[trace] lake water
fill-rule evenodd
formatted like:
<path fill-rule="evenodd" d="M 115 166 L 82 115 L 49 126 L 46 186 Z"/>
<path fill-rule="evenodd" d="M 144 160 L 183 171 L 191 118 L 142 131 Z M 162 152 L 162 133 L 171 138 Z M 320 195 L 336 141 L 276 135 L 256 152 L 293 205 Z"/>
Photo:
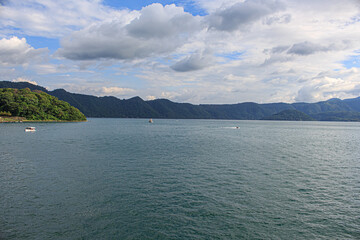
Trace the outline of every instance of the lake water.
<path fill-rule="evenodd" d="M 83 123 L 9 123 L 0 125 L 0 239 L 360 239 L 360 123 L 241 121 L 199 120 L 155 120 L 152 125 L 145 119 L 90 119 Z M 25 126 L 35 126 L 37 131 L 33 133 L 24 132 Z"/>

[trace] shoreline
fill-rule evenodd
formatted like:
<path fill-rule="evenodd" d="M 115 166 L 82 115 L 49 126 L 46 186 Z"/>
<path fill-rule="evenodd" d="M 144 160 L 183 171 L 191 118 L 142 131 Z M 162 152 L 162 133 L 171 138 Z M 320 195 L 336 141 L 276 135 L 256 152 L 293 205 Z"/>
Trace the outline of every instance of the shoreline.
<path fill-rule="evenodd" d="M 46 122 L 50 123 L 54 123 L 59 122 L 59 123 L 74 122 L 87 122 L 87 120 L 73 120 L 75 121 L 67 120 L 27 120 L 26 118 L 22 117 L 0 117 L 0 123 L 35 123 L 37 122 L 42 123 Z"/>

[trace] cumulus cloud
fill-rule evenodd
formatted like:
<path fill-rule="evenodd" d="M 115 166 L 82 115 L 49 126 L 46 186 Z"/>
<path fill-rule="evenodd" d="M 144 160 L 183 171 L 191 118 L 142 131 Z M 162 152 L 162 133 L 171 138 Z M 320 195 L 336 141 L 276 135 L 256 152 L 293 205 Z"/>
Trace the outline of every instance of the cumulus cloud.
<path fill-rule="evenodd" d="M 137 38 L 164 38 L 171 37 L 176 35 L 190 33 L 194 31 L 199 29 L 199 21 L 197 21 L 195 17 L 188 13 L 184 12 L 183 8 L 174 6 L 174 4 L 170 5 L 163 6 L 160 4 L 156 3 L 142 9 L 139 17 L 130 22 L 126 27 L 129 34 L 130 35 Z"/>
<path fill-rule="evenodd" d="M 357 80 L 353 79 L 354 74 L 360 77 L 359 71 L 357 69 L 353 69 L 349 71 L 343 71 L 342 73 L 336 74 L 339 76 L 333 76 L 329 73 L 324 76 L 315 77 L 304 84 L 299 90 L 296 97 L 295 101 L 306 102 L 313 102 L 326 100 L 332 98 L 344 98 L 357 97 L 360 92 L 360 85 Z M 353 72 L 349 75 L 350 71 Z M 330 74 L 330 76 L 326 75 Z"/>
<path fill-rule="evenodd" d="M 25 38 L 12 37 L 8 39 L 6 38 L 0 39 L 0 65 L 7 66 L 25 65 L 31 63 L 37 62 L 42 60 L 48 52 L 48 48 L 35 49 L 28 44 L 27 43 Z"/>
<path fill-rule="evenodd" d="M 185 43 L 190 33 L 200 29 L 201 25 L 200 20 L 196 17 L 184 12 L 183 8 L 172 5 L 163 6 L 160 4 L 153 4 L 146 7 L 141 10 L 138 17 L 129 22 L 129 24 L 124 25 L 115 20 L 111 22 L 104 22 L 100 24 L 95 24 L 80 31 L 74 32 L 70 37 L 66 38 L 61 41 L 62 49 L 58 50 L 58 54 L 66 58 L 75 60 L 112 59 L 119 59 L 123 60 L 150 57 L 170 52 Z"/>
<path fill-rule="evenodd" d="M 170 97 L 174 100 L 198 103 L 230 103 L 246 101 L 268 102 L 273 101 L 317 101 L 331 96 L 348 97 L 360 92 L 357 83 L 360 77 L 355 71 L 346 73 L 341 71 L 352 66 L 359 67 L 358 63 L 353 63 L 353 56 L 358 56 L 360 32 L 358 0 L 346 0 L 342 1 L 330 0 L 325 5 L 323 0 L 290 0 L 284 1 L 268 0 L 192 0 L 185 3 L 201 8 L 193 14 L 209 13 L 205 16 L 195 16 L 174 5 L 164 6 L 160 4 L 152 4 L 139 11 L 123 10 L 116 10 L 105 6 L 106 1 L 95 0 L 63 1 L 39 0 L 20 1 L 7 1 L 0 11 L 0 37 L 5 36 L 7 41 L 16 33 L 22 33 L 16 36 L 41 36 L 61 38 L 61 47 L 54 56 L 59 57 L 56 62 L 45 63 L 41 61 L 46 49 L 35 49 L 19 37 L 15 40 L 24 41 L 15 49 L 7 42 L 0 55 L 0 71 L 7 80 L 26 75 L 34 70 L 39 74 L 51 74 L 52 83 L 58 81 L 62 84 L 73 84 L 71 90 L 89 94 L 102 95 L 141 96 Z M 121 82 L 125 86 L 134 86 L 135 92 L 125 88 L 112 88 Z M 37 75 L 36 79 L 40 82 L 50 79 L 45 75 Z M 60 70 L 64 74 L 72 77 L 65 78 L 57 74 Z M 67 69 L 59 69 L 59 64 L 64 64 Z M 31 68 L 18 68 L 30 64 Z M 210 49 L 209 53 L 201 49 Z"/>
<path fill-rule="evenodd" d="M 215 62 L 215 60 L 211 53 L 207 51 L 202 51 L 204 52 L 198 52 L 184 58 L 172 65 L 171 68 L 176 71 L 181 72 L 186 72 L 198 70 L 205 68 L 211 65 Z"/>
<path fill-rule="evenodd" d="M 23 77 L 19 77 L 17 78 L 12 80 L 11 82 L 26 82 L 30 83 L 34 85 L 38 85 L 37 82 L 33 81 Z"/>
<path fill-rule="evenodd" d="M 261 18 L 285 9 L 285 6 L 280 1 L 266 0 L 247 0 L 245 1 L 236 3 L 233 5 L 224 9 L 220 9 L 216 11 L 209 16 L 209 23 L 211 28 L 223 31 L 233 31 L 238 29 L 242 26 L 246 26 L 248 24 L 261 19 Z"/>

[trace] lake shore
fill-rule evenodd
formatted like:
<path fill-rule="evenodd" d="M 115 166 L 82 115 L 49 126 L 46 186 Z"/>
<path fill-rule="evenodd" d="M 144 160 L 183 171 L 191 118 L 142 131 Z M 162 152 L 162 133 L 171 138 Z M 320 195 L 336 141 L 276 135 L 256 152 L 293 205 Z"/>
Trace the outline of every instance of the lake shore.
<path fill-rule="evenodd" d="M 7 117 L 2 116 L 1 118 L 0 116 L 0 123 L 14 123 L 31 122 L 31 123 L 38 122 L 85 122 L 88 120 L 82 121 L 74 121 L 56 120 L 29 120 L 23 117 Z"/>

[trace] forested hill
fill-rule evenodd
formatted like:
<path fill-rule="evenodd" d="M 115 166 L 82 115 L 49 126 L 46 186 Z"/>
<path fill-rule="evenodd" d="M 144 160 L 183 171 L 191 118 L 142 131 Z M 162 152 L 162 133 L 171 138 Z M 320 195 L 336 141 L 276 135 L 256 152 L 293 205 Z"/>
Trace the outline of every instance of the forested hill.
<path fill-rule="evenodd" d="M 277 120 L 296 121 L 312 121 L 315 120 L 308 115 L 302 112 L 296 110 L 292 110 L 288 109 L 280 112 L 268 117 L 266 117 L 262 120 Z"/>
<path fill-rule="evenodd" d="M 86 117 L 77 109 L 66 102 L 60 100 L 55 97 L 41 91 L 37 90 L 32 91 L 28 88 L 21 89 L 1 88 L 0 91 L 0 110 L 1 122 L 6 121 L 11 121 L 15 117 L 20 117 L 24 120 L 41 121 L 85 121 Z"/>
<path fill-rule="evenodd" d="M 215 105 L 217 104 L 210 104 L 196 105 L 185 103 L 177 103 L 164 99 L 160 99 L 149 101 L 145 101 L 138 97 L 122 100 L 115 97 L 99 97 L 88 95 L 69 93 L 63 89 L 59 89 L 52 91 L 47 91 L 45 88 L 24 82 L 20 83 L 0 81 L 0 88 L 25 88 L 41 90 L 66 102 L 77 108 L 88 117 L 108 117 L 131 118 L 166 118 L 189 119 L 234 119 L 253 120 L 264 119 L 285 110 L 295 110 L 306 114 L 315 120 L 334 121 L 360 121 L 360 97 L 346 100 L 335 99 L 314 103 L 292 103 L 294 104 L 281 103 L 259 104 L 250 102 L 246 103 Z M 293 118 L 294 116 L 290 114 L 283 114 L 282 117 L 286 117 Z"/>

